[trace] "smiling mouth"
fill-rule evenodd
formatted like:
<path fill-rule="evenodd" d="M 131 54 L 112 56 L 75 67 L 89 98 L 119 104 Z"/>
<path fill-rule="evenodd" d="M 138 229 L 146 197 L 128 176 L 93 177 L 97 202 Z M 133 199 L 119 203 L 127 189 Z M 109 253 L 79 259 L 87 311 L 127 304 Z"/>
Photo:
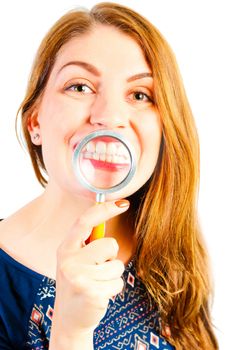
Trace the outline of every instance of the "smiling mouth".
<path fill-rule="evenodd" d="M 112 168 L 128 167 L 130 166 L 131 161 L 128 150 L 126 149 L 124 145 L 119 142 L 109 142 L 99 141 L 95 142 L 91 141 L 82 149 L 82 158 L 88 160 L 92 161 L 93 165 L 96 167 L 100 167 L 108 169 Z"/>

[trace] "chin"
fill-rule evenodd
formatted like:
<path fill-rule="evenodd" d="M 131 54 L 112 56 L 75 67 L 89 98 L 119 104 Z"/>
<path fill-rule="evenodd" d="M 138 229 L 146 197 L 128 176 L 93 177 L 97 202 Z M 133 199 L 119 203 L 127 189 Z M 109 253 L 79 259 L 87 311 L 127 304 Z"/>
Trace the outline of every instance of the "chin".
<path fill-rule="evenodd" d="M 147 176 L 145 179 L 145 173 L 143 177 L 144 178 L 139 178 L 139 174 L 137 174 L 126 186 L 117 191 L 110 193 L 105 193 L 104 201 L 115 201 L 123 198 L 127 198 L 133 195 L 137 192 L 143 190 L 144 186 L 148 181 Z M 72 191 L 72 195 L 73 195 L 81 200 L 85 200 L 85 199 L 92 202 L 96 202 L 96 196 L 97 196 L 96 192 L 94 192 L 84 187 L 76 182 L 76 184 L 72 182 L 72 186 L 74 190 Z"/>

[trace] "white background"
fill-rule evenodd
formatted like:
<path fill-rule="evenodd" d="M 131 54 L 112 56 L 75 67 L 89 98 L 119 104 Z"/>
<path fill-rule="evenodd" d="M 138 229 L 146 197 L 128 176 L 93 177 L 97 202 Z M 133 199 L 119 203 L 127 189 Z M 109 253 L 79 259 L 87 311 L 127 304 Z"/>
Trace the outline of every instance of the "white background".
<path fill-rule="evenodd" d="M 175 52 L 181 71 L 188 96 L 195 116 L 201 142 L 201 182 L 199 204 L 200 219 L 209 249 L 212 262 L 215 285 L 215 296 L 213 308 L 213 319 L 218 329 L 217 334 L 221 349 L 232 349 L 231 334 L 233 305 L 232 298 L 232 277 L 231 268 L 233 261 L 232 241 L 233 229 L 232 221 L 233 213 L 233 188 L 232 184 L 233 176 L 232 158 L 233 146 L 232 106 L 233 100 L 233 55 L 232 51 L 233 31 L 231 1 L 197 0 L 150 0 L 136 1 L 126 0 L 120 2 L 133 8 L 151 20 L 165 36 Z M 33 198 L 42 191 L 33 174 L 29 158 L 19 145 L 16 139 L 14 128 L 15 116 L 20 103 L 23 98 L 28 76 L 33 58 L 41 39 L 53 23 L 68 10 L 78 5 L 90 8 L 96 1 L 47 0 L 35 1 L 30 0 L 12 1 L 1 1 L 0 8 L 0 123 L 0 157 L 1 161 L 0 186 L 0 217 L 5 217 Z"/>

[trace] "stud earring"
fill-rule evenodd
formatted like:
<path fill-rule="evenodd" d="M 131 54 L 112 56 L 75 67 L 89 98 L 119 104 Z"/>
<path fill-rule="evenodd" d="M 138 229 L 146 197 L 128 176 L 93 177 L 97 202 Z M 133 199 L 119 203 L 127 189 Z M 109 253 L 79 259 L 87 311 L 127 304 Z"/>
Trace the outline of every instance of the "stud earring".
<path fill-rule="evenodd" d="M 40 137 L 41 136 L 37 133 L 33 136 L 33 140 L 38 140 Z"/>

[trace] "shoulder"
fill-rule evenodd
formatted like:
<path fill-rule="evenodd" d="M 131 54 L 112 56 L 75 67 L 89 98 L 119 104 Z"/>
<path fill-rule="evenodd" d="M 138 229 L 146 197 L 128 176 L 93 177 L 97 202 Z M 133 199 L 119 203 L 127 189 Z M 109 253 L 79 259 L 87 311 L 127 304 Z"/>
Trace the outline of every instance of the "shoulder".
<path fill-rule="evenodd" d="M 19 232 L 20 224 L 16 219 L 15 221 L 14 215 L 5 219 L 1 219 L 0 224 L 0 248 L 11 246 L 11 242 L 12 242 L 15 240 L 17 232 Z"/>
<path fill-rule="evenodd" d="M 10 225 L 9 221 L 11 220 L 1 218 L 0 221 L 0 248 L 4 247 L 4 243 L 7 237 L 9 237 L 10 229 Z"/>
<path fill-rule="evenodd" d="M 13 260 L 8 259 L 8 263 L 14 260 L 19 262 L 24 263 L 26 259 L 28 249 L 24 248 L 24 243 L 23 245 L 25 234 L 28 232 L 27 229 L 24 218 L 20 215 L 20 211 L 19 211 L 4 219 L 0 221 L 0 250 L 6 253 L 4 256 L 0 255 L 1 261 L 4 257 L 4 262 L 7 255 Z M 14 265 L 10 264 L 12 268 L 12 266 Z"/>
<path fill-rule="evenodd" d="M 6 217 L 5 218 L 1 217 L 0 226 L 0 248 L 3 247 L 9 248 L 8 250 L 14 249 L 15 244 L 25 235 L 25 232 L 28 232 L 28 226 L 30 215 L 28 215 L 26 208 L 29 206 L 27 205 Z"/>
<path fill-rule="evenodd" d="M 9 349 L 15 348 L 20 349 L 25 341 L 28 331 L 28 322 L 33 306 L 34 301 L 36 298 L 37 293 L 43 281 L 43 277 L 29 270 L 15 260 L 3 250 L 0 247 L 0 274 L 1 278 L 0 299 L 0 348 Z"/>

